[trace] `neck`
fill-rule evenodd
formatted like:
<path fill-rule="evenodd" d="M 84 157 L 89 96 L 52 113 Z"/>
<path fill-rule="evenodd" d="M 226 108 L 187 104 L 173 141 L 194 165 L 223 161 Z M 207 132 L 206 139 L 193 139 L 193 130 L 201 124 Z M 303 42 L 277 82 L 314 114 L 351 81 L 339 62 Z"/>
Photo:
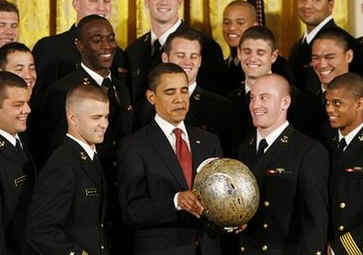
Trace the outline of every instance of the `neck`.
<path fill-rule="evenodd" d="M 89 144 L 79 133 L 75 131 L 71 128 L 69 128 L 67 132 L 69 134 L 80 141 L 88 145 L 93 149 L 95 148 L 95 144 Z"/>
<path fill-rule="evenodd" d="M 159 39 L 163 34 L 167 31 L 178 21 L 178 17 L 176 17 L 173 21 L 166 23 L 161 23 L 155 20 L 151 20 L 151 24 L 152 30 Z"/>
<path fill-rule="evenodd" d="M 252 86 L 256 83 L 257 77 L 255 77 L 247 76 L 246 78 L 246 82 L 250 88 L 251 90 L 251 86 Z"/>
<path fill-rule="evenodd" d="M 285 118 L 278 122 L 278 124 L 276 124 L 270 127 L 258 127 L 257 129 L 260 135 L 265 138 L 277 129 L 282 125 L 285 123 L 286 119 L 286 116 Z"/>
<path fill-rule="evenodd" d="M 345 136 L 347 135 L 360 125 L 363 123 L 363 119 L 359 119 L 361 120 L 358 120 L 356 124 L 351 127 L 339 128 L 341 129 L 339 129 L 342 135 Z"/>

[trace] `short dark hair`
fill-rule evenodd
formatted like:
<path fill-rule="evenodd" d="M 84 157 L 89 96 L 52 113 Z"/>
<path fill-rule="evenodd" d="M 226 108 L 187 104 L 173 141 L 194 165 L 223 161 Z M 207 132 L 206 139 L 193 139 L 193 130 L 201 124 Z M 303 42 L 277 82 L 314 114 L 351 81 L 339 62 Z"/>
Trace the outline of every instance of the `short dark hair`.
<path fill-rule="evenodd" d="M 187 75 L 183 69 L 180 66 L 173 63 L 162 63 L 153 68 L 152 71 L 149 73 L 148 78 L 148 89 L 155 92 L 160 82 L 160 78 L 161 78 L 163 74 L 167 74 L 178 73 L 184 74 L 185 77 L 188 82 L 188 78 Z"/>
<path fill-rule="evenodd" d="M 347 32 L 339 27 L 332 27 L 330 28 L 324 29 L 323 31 L 319 32 L 315 38 L 314 39 L 311 45 L 313 45 L 315 41 L 319 39 L 322 40 L 322 39 L 331 40 L 337 43 L 342 49 L 346 51 L 350 49 L 353 49 L 354 45 L 353 45 L 355 40 L 353 36 L 352 36 Z"/>
<path fill-rule="evenodd" d="M 77 28 L 76 38 L 79 39 L 81 39 L 84 27 L 84 26 L 93 21 L 100 20 L 104 20 L 108 22 L 109 24 L 109 21 L 105 18 L 101 16 L 94 14 L 83 17 L 81 20 L 80 20 L 77 26 L 78 30 Z"/>
<path fill-rule="evenodd" d="M 234 0 L 227 5 L 224 10 L 232 6 L 243 6 L 247 8 L 248 8 L 252 15 L 255 19 L 256 22 L 257 20 L 257 14 L 255 6 L 251 3 L 245 0 Z"/>
<path fill-rule="evenodd" d="M 0 68 L 3 69 L 4 69 L 7 63 L 7 58 L 9 54 L 16 52 L 28 52 L 31 54 L 32 54 L 31 50 L 25 45 L 22 43 L 16 42 L 12 42 L 6 44 L 0 48 Z"/>
<path fill-rule="evenodd" d="M 352 93 L 353 96 L 359 97 L 363 97 L 363 80 L 361 76 L 357 74 L 349 72 L 344 74 L 343 74 L 336 77 L 327 85 L 327 89 L 335 89 L 344 88 Z"/>
<path fill-rule="evenodd" d="M 6 98 L 7 97 L 5 89 L 9 87 L 12 88 L 14 87 L 18 88 L 22 88 L 26 89 L 28 88 L 26 83 L 22 78 L 15 74 L 10 72 L 4 71 L 0 71 L 0 107 L 2 107 L 3 102 Z"/>
<path fill-rule="evenodd" d="M 241 47 L 242 43 L 247 40 L 250 39 L 256 40 L 260 39 L 267 42 L 270 46 L 273 52 L 276 48 L 276 42 L 275 37 L 271 30 L 263 26 L 252 26 L 245 31 L 242 36 L 239 43 L 239 47 Z"/>
<path fill-rule="evenodd" d="M 13 12 L 17 14 L 19 20 L 19 11 L 16 5 L 12 3 L 2 0 L 0 0 L 0 12 Z"/>
<path fill-rule="evenodd" d="M 191 41 L 196 41 L 198 42 L 200 46 L 200 50 L 202 51 L 202 38 L 200 34 L 198 32 L 191 29 L 187 29 L 189 30 L 181 31 L 177 31 L 169 35 L 164 45 L 163 50 L 166 54 L 169 54 L 171 50 L 172 46 L 172 43 L 174 39 L 179 38 Z"/>

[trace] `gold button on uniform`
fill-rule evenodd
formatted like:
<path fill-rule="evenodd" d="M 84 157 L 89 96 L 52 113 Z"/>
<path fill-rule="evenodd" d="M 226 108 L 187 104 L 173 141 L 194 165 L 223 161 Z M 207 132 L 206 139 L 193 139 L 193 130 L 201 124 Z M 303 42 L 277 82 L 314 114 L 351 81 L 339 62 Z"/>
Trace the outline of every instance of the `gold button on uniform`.
<path fill-rule="evenodd" d="M 338 231 L 344 231 L 344 226 L 342 225 L 341 226 L 340 225 L 338 229 L 340 230 Z"/>
<path fill-rule="evenodd" d="M 269 207 L 270 203 L 269 201 L 264 201 L 264 205 L 265 207 Z"/>
<path fill-rule="evenodd" d="M 241 246 L 240 248 L 241 252 L 244 252 L 245 251 L 245 247 Z"/>
<path fill-rule="evenodd" d="M 104 250 L 104 246 L 102 244 L 100 248 L 102 249 L 100 250 Z"/>
<path fill-rule="evenodd" d="M 339 206 L 342 210 L 343 209 L 347 206 L 346 205 L 343 201 L 342 204 L 341 202 Z"/>
<path fill-rule="evenodd" d="M 321 255 L 323 253 L 320 251 L 318 251 L 314 254 L 317 255 Z"/>
<path fill-rule="evenodd" d="M 264 223 L 266 224 L 263 224 L 263 228 L 266 229 L 268 228 L 268 224 Z"/>
<path fill-rule="evenodd" d="M 261 249 L 263 250 L 261 251 L 267 251 L 268 250 L 268 246 L 267 245 L 263 245 Z"/>

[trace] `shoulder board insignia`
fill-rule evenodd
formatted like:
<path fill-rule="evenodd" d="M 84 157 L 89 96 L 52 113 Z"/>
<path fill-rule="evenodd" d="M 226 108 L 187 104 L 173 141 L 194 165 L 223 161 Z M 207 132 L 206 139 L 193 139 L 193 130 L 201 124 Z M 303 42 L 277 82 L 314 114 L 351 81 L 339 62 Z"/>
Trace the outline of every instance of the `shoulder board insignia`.
<path fill-rule="evenodd" d="M 358 136 L 359 141 L 362 142 L 363 142 L 363 134 L 362 134 Z"/>
<path fill-rule="evenodd" d="M 0 141 L 0 148 L 6 147 L 5 146 L 5 141 L 1 140 Z"/>
<path fill-rule="evenodd" d="M 90 85 L 90 81 L 88 77 L 84 77 L 82 80 L 82 85 L 86 86 L 89 85 Z"/>
<path fill-rule="evenodd" d="M 254 138 L 251 138 L 249 142 L 250 145 L 253 145 L 254 141 Z"/>
<path fill-rule="evenodd" d="M 128 111 L 133 111 L 133 107 L 130 105 L 128 105 L 127 110 Z"/>

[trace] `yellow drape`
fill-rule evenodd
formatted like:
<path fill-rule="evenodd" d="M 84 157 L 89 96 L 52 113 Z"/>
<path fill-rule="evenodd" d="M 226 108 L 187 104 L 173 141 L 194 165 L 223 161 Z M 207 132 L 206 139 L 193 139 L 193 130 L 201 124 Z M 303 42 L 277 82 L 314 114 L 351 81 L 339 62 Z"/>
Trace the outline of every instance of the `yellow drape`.
<path fill-rule="evenodd" d="M 65 31 L 74 23 L 76 16 L 72 6 L 72 0 L 9 0 L 16 3 L 20 10 L 21 22 L 20 29 L 21 33 L 20 40 L 30 46 L 31 48 L 38 39 L 49 34 L 50 28 L 49 23 L 50 19 L 49 14 L 49 1 L 56 1 L 56 17 L 50 16 L 56 20 L 56 29 L 57 33 Z M 276 37 L 282 55 L 287 56 L 290 48 L 295 41 L 301 36 L 304 30 L 304 26 L 298 20 L 296 12 L 296 0 L 264 0 L 265 6 L 267 26 L 272 29 Z M 224 41 L 221 28 L 222 22 L 223 9 L 231 0 L 185 0 L 180 11 L 180 16 L 184 18 L 187 23 L 213 37 L 221 45 L 225 55 L 229 54 L 227 46 Z M 111 20 L 117 35 L 117 40 L 120 46 L 124 48 L 136 38 L 147 32 L 150 28 L 147 11 L 145 9 L 144 0 L 113 0 Z M 339 25 L 348 30 L 348 1 L 335 1 L 334 18 Z M 189 9 L 184 10 L 185 6 Z"/>
<path fill-rule="evenodd" d="M 49 34 L 49 0 L 8 0 L 18 6 L 20 19 L 20 23 L 19 28 L 20 32 L 19 41 L 25 44 L 29 47 L 32 48 L 37 41 L 41 38 Z"/>

